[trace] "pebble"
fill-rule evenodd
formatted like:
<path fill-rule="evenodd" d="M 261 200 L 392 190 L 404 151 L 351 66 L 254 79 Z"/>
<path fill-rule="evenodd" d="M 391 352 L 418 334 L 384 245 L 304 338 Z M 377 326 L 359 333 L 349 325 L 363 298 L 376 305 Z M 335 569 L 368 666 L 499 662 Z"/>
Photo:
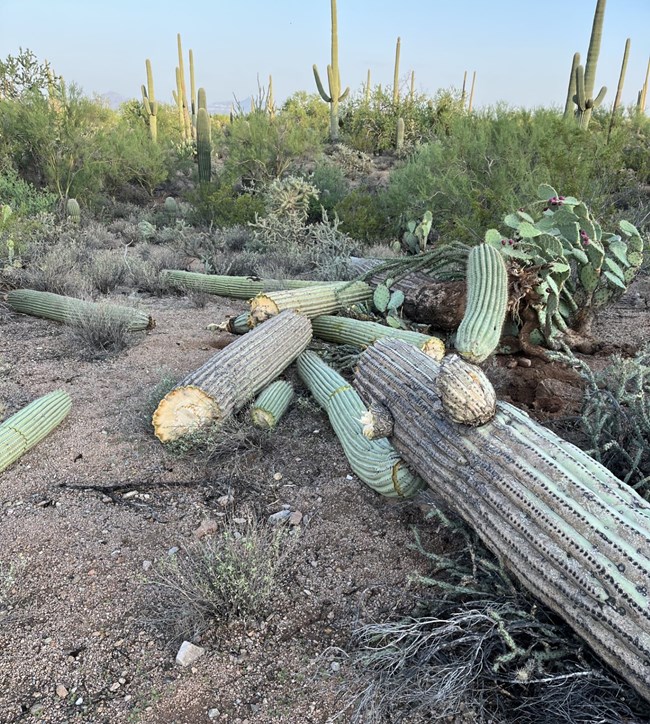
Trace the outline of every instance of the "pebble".
<path fill-rule="evenodd" d="M 121 686 L 122 685 L 118 682 L 114 682 L 110 687 L 110 691 L 112 692 L 116 692 Z"/>
<path fill-rule="evenodd" d="M 58 684 L 56 687 L 56 695 L 60 698 L 65 699 L 68 695 L 68 689 L 62 684 Z"/>
<path fill-rule="evenodd" d="M 303 514 L 299 511 L 295 511 L 290 514 L 288 521 L 289 525 L 294 526 L 299 526 L 302 520 Z"/>
<path fill-rule="evenodd" d="M 142 567 L 144 571 L 148 571 L 152 566 L 152 561 L 150 560 L 144 560 L 142 564 Z"/>
<path fill-rule="evenodd" d="M 273 479 L 276 481 L 278 481 L 282 480 L 283 476 L 282 473 L 281 473 L 278 472 L 273 475 Z"/>
<path fill-rule="evenodd" d="M 209 719 L 213 720 L 219 717 L 220 715 L 220 710 L 216 708 L 212 708 L 208 710 L 208 715 Z"/>
<path fill-rule="evenodd" d="M 122 499 L 127 500 L 131 499 L 135 497 L 139 494 L 137 490 L 132 490 L 123 494 Z"/>
<path fill-rule="evenodd" d="M 333 672 L 337 672 L 340 670 L 341 666 L 339 662 L 333 661 L 330 665 L 330 667 Z"/>
<path fill-rule="evenodd" d="M 217 521 L 212 519 L 206 519 L 201 522 L 198 528 L 193 531 L 193 535 L 196 539 L 200 539 L 206 536 L 211 535 L 217 532 L 219 525 Z"/>
<path fill-rule="evenodd" d="M 218 505 L 222 507 L 226 507 L 234 502 L 234 498 L 232 494 L 225 494 L 227 495 L 220 496 L 217 500 Z"/>
<path fill-rule="evenodd" d="M 271 524 L 275 525 L 281 523 L 287 522 L 291 515 L 291 512 L 288 510 L 281 510 L 269 516 L 268 521 Z"/>
<path fill-rule="evenodd" d="M 205 649 L 195 645 L 188 641 L 183 641 L 176 656 L 176 663 L 184 667 L 188 666 L 205 654 Z"/>
<path fill-rule="evenodd" d="M 174 556 L 177 552 L 178 554 L 179 549 L 178 547 L 174 546 L 168 550 L 168 555 L 170 556 Z"/>
<path fill-rule="evenodd" d="M 79 697 L 75 702 L 75 706 L 81 706 L 83 703 L 83 697 Z"/>

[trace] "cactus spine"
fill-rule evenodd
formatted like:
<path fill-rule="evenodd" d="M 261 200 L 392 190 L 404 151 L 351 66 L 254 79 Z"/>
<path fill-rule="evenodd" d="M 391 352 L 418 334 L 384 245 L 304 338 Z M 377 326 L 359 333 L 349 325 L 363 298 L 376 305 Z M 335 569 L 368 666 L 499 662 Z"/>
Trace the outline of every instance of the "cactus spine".
<path fill-rule="evenodd" d="M 298 357 L 297 366 L 300 376 L 318 403 L 326 412 L 353 471 L 362 481 L 378 493 L 388 497 L 409 497 L 423 488 L 424 484 L 420 478 L 411 474 L 394 448 L 386 439 L 371 440 L 364 436 L 361 419 L 367 414 L 367 409 L 358 394 L 344 378 L 333 370 L 313 352 L 305 351 Z"/>
<path fill-rule="evenodd" d="M 146 64 L 147 86 L 142 85 L 142 94 L 143 104 L 148 120 L 150 135 L 153 142 L 157 142 L 157 118 L 158 104 L 155 99 L 154 83 L 151 63 L 149 59 L 146 59 Z"/>
<path fill-rule="evenodd" d="M 398 36 L 396 44 L 394 68 L 393 85 L 393 93 L 392 100 L 395 107 L 399 102 L 399 69 L 401 49 L 401 38 Z"/>
<path fill-rule="evenodd" d="M 576 93 L 574 97 L 577 107 L 576 115 L 580 126 L 586 129 L 589 124 L 593 109 L 599 107 L 605 96 L 607 88 L 603 86 L 595 98 L 593 97 L 597 65 L 600 49 L 605 10 L 606 0 L 597 0 L 586 64 L 584 68 L 579 64 L 576 70 Z"/>
<path fill-rule="evenodd" d="M 317 87 L 322 99 L 330 105 L 330 137 L 331 141 L 337 141 L 339 136 L 339 119 L 338 115 L 339 103 L 345 100 L 349 94 L 349 86 L 341 94 L 340 72 L 338 58 L 338 44 L 337 11 L 336 0 L 331 0 L 331 64 L 327 66 L 327 71 L 329 94 L 325 90 L 318 72 L 317 66 L 313 64 L 313 71 Z"/>
<path fill-rule="evenodd" d="M 614 125 L 617 112 L 620 104 L 624 83 L 629 54 L 631 39 L 627 38 L 625 45 L 624 54 L 619 77 L 616 94 L 610 119 L 607 138 L 609 139 Z"/>
<path fill-rule="evenodd" d="M 68 324 L 73 324 L 95 315 L 102 315 L 118 322 L 124 322 L 128 324 L 128 331 L 137 331 L 149 329 L 155 326 L 154 321 L 147 313 L 131 307 L 109 304 L 100 304 L 46 292 L 24 289 L 10 291 L 7 296 L 7 301 L 10 307 L 20 313 L 44 318 Z"/>
<path fill-rule="evenodd" d="M 56 390 L 34 401 L 3 422 L 0 426 L 0 473 L 4 470 L 45 437 L 66 418 L 71 408 L 71 398 L 67 393 L 61 390 Z"/>
<path fill-rule="evenodd" d="M 210 119 L 206 108 L 199 108 L 197 116 L 196 139 L 198 174 L 199 184 L 209 183 L 211 179 L 211 138 Z"/>
<path fill-rule="evenodd" d="M 73 198 L 69 198 L 66 203 L 66 212 L 67 216 L 72 222 L 76 224 L 80 223 L 81 217 L 81 213 L 80 206 L 77 200 Z"/>
<path fill-rule="evenodd" d="M 481 244 L 470 251 L 467 264 L 467 302 L 465 314 L 457 332 L 455 346 L 461 356 L 470 362 L 479 363 L 485 360 L 498 346 L 507 309 L 508 297 L 508 275 L 504 259 L 497 249 L 487 244 Z"/>
<path fill-rule="evenodd" d="M 326 284 L 322 281 L 259 279 L 253 277 L 218 275 L 212 275 L 176 270 L 161 270 L 159 277 L 161 281 L 181 290 L 191 289 L 210 294 L 233 298 L 248 300 L 255 295 L 265 292 L 316 286 Z"/>
<path fill-rule="evenodd" d="M 577 69 L 580 64 L 580 53 L 576 52 L 573 57 L 569 82 L 564 112 L 564 118 L 567 119 L 573 117 L 574 99 L 577 90 L 576 85 Z"/>
<path fill-rule="evenodd" d="M 264 389 L 255 402 L 251 410 L 251 418 L 254 425 L 261 428 L 268 429 L 274 429 L 288 408 L 294 397 L 294 391 L 292 386 L 288 381 L 282 380 L 277 380 Z"/>

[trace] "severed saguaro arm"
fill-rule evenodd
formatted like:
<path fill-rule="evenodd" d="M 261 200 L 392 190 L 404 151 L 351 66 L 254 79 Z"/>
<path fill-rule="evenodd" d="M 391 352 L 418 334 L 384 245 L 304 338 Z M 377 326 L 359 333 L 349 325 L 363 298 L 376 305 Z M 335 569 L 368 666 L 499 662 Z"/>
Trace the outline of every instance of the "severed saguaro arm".
<path fill-rule="evenodd" d="M 367 404 L 381 405 L 394 420 L 391 442 L 440 499 L 475 529 L 483 541 L 526 588 L 561 616 L 593 649 L 646 699 L 650 700 L 650 504 L 584 452 L 555 435 L 512 406 L 499 402 L 494 417 L 483 425 L 471 426 L 450 421 L 439 396 L 437 380 L 442 366 L 412 346 L 398 340 L 381 340 L 362 354 L 354 383 Z"/>

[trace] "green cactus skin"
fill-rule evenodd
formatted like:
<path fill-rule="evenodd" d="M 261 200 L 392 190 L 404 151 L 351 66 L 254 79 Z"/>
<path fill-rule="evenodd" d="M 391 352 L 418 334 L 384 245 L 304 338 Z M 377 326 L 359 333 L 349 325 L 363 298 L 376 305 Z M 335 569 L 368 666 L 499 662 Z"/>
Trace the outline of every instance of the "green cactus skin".
<path fill-rule="evenodd" d="M 565 105 L 564 114 L 564 119 L 574 118 L 574 97 L 577 91 L 576 87 L 577 69 L 580 64 L 580 53 L 576 52 L 573 57 Z"/>
<path fill-rule="evenodd" d="M 183 54 L 180 32 L 177 35 L 177 44 L 179 65 L 178 66 L 179 94 L 179 104 L 182 110 L 182 118 L 183 120 L 182 127 L 184 138 L 189 141 L 192 137 L 192 126 L 188 104 L 186 87 Z"/>
<path fill-rule="evenodd" d="M 625 45 L 624 53 L 617 88 L 616 94 L 613 106 L 608 129 L 608 142 L 611 135 L 612 130 L 614 126 L 615 120 L 620 103 L 624 84 L 629 54 L 631 39 L 627 38 Z"/>
<path fill-rule="evenodd" d="M 0 424 L 0 472 L 2 472 L 43 439 L 66 418 L 71 408 L 71 398 L 67 393 L 61 390 L 56 390 L 34 401 Z"/>
<path fill-rule="evenodd" d="M 399 71 L 401 47 L 401 38 L 398 36 L 396 44 L 394 68 L 393 85 L 393 94 L 392 99 L 393 105 L 397 106 L 399 102 Z"/>
<path fill-rule="evenodd" d="M 146 59 L 147 86 L 142 85 L 142 94 L 143 104 L 148 120 L 150 135 L 153 142 L 157 142 L 157 122 L 158 104 L 155 98 L 154 82 L 152 68 L 150 60 Z"/>
<path fill-rule="evenodd" d="M 175 198 L 171 196 L 167 196 L 164 201 L 164 209 L 171 221 L 175 220 L 179 213 L 179 209 L 178 204 Z"/>
<path fill-rule="evenodd" d="M 397 120 L 396 137 L 396 149 L 399 150 L 403 149 L 404 145 L 405 129 L 405 125 L 403 117 L 399 117 Z"/>
<path fill-rule="evenodd" d="M 358 302 L 368 301 L 373 297 L 373 289 L 363 282 L 340 282 L 323 284 L 303 289 L 285 290 L 256 295 L 250 302 L 251 310 L 251 322 L 254 326 L 285 309 L 293 309 L 310 318 L 338 311 Z"/>
<path fill-rule="evenodd" d="M 159 277 L 162 282 L 181 290 L 189 289 L 225 297 L 248 300 L 255 295 L 266 292 L 317 286 L 328 283 L 316 281 L 261 279 L 253 277 L 218 275 L 212 275 L 176 270 L 161 270 Z"/>
<path fill-rule="evenodd" d="M 206 93 L 205 89 L 202 87 L 198 89 L 197 99 L 198 105 L 198 109 L 203 108 L 207 111 L 207 100 Z"/>
<path fill-rule="evenodd" d="M 637 112 L 642 114 L 646 112 L 645 111 L 647 100 L 648 87 L 650 79 L 650 58 L 649 58 L 647 67 L 646 72 L 644 83 L 641 90 L 639 91 L 637 105 Z"/>
<path fill-rule="evenodd" d="M 597 0 L 586 63 L 584 69 L 580 64 L 576 70 L 576 94 L 574 98 L 577 108 L 576 114 L 580 127 L 586 129 L 589 124 L 593 109 L 599 107 L 603 100 L 607 89 L 603 86 L 595 98 L 594 93 L 595 77 L 600 49 L 606 4 L 606 0 Z"/>
<path fill-rule="evenodd" d="M 171 91 L 176 105 L 179 118 L 179 128 L 182 139 L 186 139 L 185 123 L 182 96 L 182 89 L 180 69 L 176 66 L 175 70 L 176 82 L 176 91 Z"/>
<path fill-rule="evenodd" d="M 334 142 L 338 140 L 339 134 L 339 103 L 345 100 L 349 94 L 349 86 L 342 94 L 338 56 L 337 10 L 336 0 L 331 0 L 331 63 L 327 67 L 329 94 L 324 90 L 316 64 L 313 65 L 313 71 L 317 88 L 322 99 L 330 105 L 330 139 Z"/>
<path fill-rule="evenodd" d="M 364 90 L 364 102 L 367 106 L 370 102 L 371 82 L 371 72 L 368 68 L 366 82 Z"/>
<path fill-rule="evenodd" d="M 468 256 L 467 269 L 467 302 L 465 314 L 457 331 L 455 346 L 460 355 L 466 360 L 478 364 L 486 359 L 497 349 L 506 315 L 508 299 L 508 275 L 504 259 L 497 249 L 487 244 L 483 244 L 473 248 Z"/>
<path fill-rule="evenodd" d="M 45 292 L 26 289 L 11 290 L 7 296 L 7 301 L 10 307 L 16 312 L 60 322 L 66 324 L 72 324 L 91 315 L 106 315 L 117 320 L 128 320 L 128 331 L 139 331 L 153 328 L 155 324 L 152 318 L 145 312 L 131 307 L 109 304 L 101 304 Z"/>
<path fill-rule="evenodd" d="M 153 415 L 152 422 L 156 436 L 163 442 L 176 440 L 208 424 L 221 421 L 243 407 L 250 400 L 273 381 L 305 350 L 312 338 L 311 324 L 307 318 L 290 310 L 286 310 L 272 319 L 237 339 L 212 357 L 201 367 L 188 375 L 171 391 L 161 401 Z"/>
<path fill-rule="evenodd" d="M 470 91 L 468 106 L 468 113 L 472 113 L 473 107 L 474 94 L 475 88 L 477 71 L 473 71 L 472 80 Z"/>
<path fill-rule="evenodd" d="M 312 319 L 313 335 L 320 339 L 338 344 L 349 344 L 364 349 L 376 341 L 385 337 L 396 338 L 415 345 L 425 353 L 437 360 L 441 360 L 445 352 L 444 342 L 439 338 L 408 330 L 394 328 L 378 323 L 337 316 L 322 315 Z"/>
<path fill-rule="evenodd" d="M 463 81 L 462 86 L 460 102 L 461 109 L 463 110 L 465 109 L 466 95 L 466 87 L 467 75 L 468 71 L 464 71 Z"/>
<path fill-rule="evenodd" d="M 648 665 L 650 658 L 650 609 L 647 590 L 650 579 L 650 504 L 588 455 L 508 404 L 498 403 L 494 419 L 476 428 L 449 421 L 434 387 L 440 365 L 399 340 L 380 340 L 361 355 L 354 384 L 366 404 L 381 400 L 394 420 L 391 442 L 416 473 L 420 474 L 436 495 L 472 527 L 521 584 L 556 612 L 616 671 L 646 699 L 650 700 Z"/>
<path fill-rule="evenodd" d="M 189 63 L 190 85 L 190 101 L 191 121 L 193 136 L 196 137 L 197 109 L 197 96 L 195 78 L 194 61 L 193 50 L 189 49 Z"/>
<path fill-rule="evenodd" d="M 66 213 L 68 217 L 72 222 L 77 224 L 80 223 L 81 217 L 81 213 L 80 206 L 77 200 L 73 198 L 69 198 L 66 203 Z"/>
<path fill-rule="evenodd" d="M 409 100 L 412 104 L 413 103 L 415 99 L 415 72 L 414 69 L 411 73 L 410 80 Z"/>
<path fill-rule="evenodd" d="M 288 409 L 294 397 L 294 391 L 292 386 L 288 381 L 282 380 L 277 380 L 264 389 L 255 402 L 251 409 L 251 418 L 254 425 L 264 429 L 274 429 L 279 421 Z"/>
<path fill-rule="evenodd" d="M 368 411 L 358 394 L 346 380 L 332 369 L 314 352 L 307 351 L 298 356 L 297 367 L 300 376 L 318 403 L 326 412 L 353 471 L 363 482 L 385 497 L 410 497 L 423 488 L 424 484 L 420 478 L 411 474 L 389 441 L 385 438 L 370 440 L 363 435 L 361 419 Z"/>
<path fill-rule="evenodd" d="M 274 118 L 276 113 L 275 103 L 274 99 L 273 88 L 273 82 L 272 77 L 273 76 L 269 75 L 269 80 L 268 91 L 266 101 L 266 111 L 270 118 Z"/>
<path fill-rule="evenodd" d="M 198 173 L 199 184 L 209 183 L 211 179 L 211 142 L 210 119 L 208 113 L 204 108 L 200 108 L 197 115 L 196 138 Z"/>

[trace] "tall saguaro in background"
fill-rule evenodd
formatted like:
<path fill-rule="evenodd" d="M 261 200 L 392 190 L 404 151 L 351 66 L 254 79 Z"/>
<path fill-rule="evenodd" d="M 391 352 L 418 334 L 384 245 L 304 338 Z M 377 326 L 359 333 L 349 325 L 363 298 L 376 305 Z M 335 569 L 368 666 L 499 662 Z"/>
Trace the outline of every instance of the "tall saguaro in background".
<path fill-rule="evenodd" d="M 578 107 L 576 113 L 581 128 L 588 128 L 593 109 L 599 107 L 603 100 L 607 90 L 604 85 L 595 98 L 593 97 L 597 65 L 600 49 L 605 10 L 607 0 L 597 0 L 586 64 L 584 68 L 579 64 L 576 70 L 576 93 L 573 99 Z"/>
<path fill-rule="evenodd" d="M 615 98 L 612 109 L 608 131 L 607 139 L 609 140 L 615 121 L 618 108 L 619 108 L 622 94 L 629 55 L 631 39 L 627 38 L 625 46 L 622 64 Z"/>
<path fill-rule="evenodd" d="M 565 107 L 564 112 L 564 118 L 568 118 L 573 116 L 574 101 L 574 97 L 576 94 L 576 78 L 577 69 L 580 64 L 580 53 L 576 52 L 573 57 Z"/>
<path fill-rule="evenodd" d="M 181 36 L 179 32 L 177 35 L 178 57 L 179 62 L 178 69 L 179 70 L 178 77 L 180 81 L 178 91 L 180 95 L 178 100 L 179 105 L 182 109 L 183 125 L 184 137 L 188 139 L 192 138 L 192 125 L 190 117 L 185 80 L 184 64 L 181 40 Z"/>
<path fill-rule="evenodd" d="M 151 63 L 149 59 L 146 60 L 147 87 L 143 84 L 141 88 L 142 92 L 143 104 L 147 115 L 151 139 L 155 142 L 157 141 L 157 116 L 158 104 L 155 99 L 154 83 Z"/>
<path fill-rule="evenodd" d="M 345 91 L 341 93 L 340 73 L 338 59 L 338 42 L 337 9 L 336 0 L 331 0 L 331 63 L 327 67 L 327 71 L 329 95 L 325 90 L 320 78 L 316 64 L 312 65 L 316 84 L 319 92 L 324 101 L 330 104 L 330 137 L 332 141 L 338 140 L 339 130 L 338 124 L 339 120 L 338 113 L 339 105 L 349 94 L 349 87 L 346 87 Z"/>

